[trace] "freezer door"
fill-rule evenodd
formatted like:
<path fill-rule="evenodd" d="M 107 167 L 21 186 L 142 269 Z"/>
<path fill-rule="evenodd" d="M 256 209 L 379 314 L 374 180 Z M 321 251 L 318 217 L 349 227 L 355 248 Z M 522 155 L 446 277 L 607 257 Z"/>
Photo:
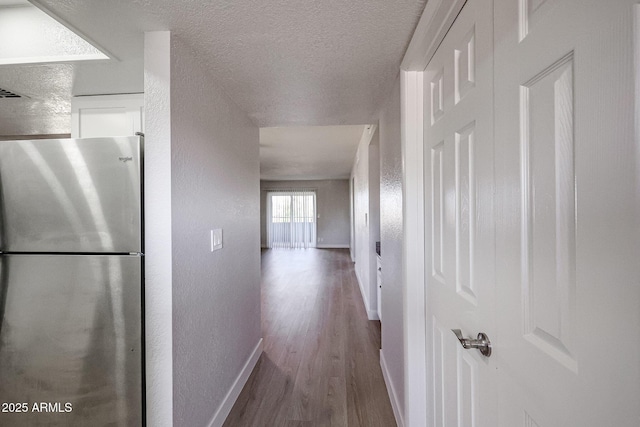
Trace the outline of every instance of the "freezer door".
<path fill-rule="evenodd" d="M 128 256 L 0 255 L 0 406 L 0 426 L 142 426 L 142 296 L 142 257 Z"/>
<path fill-rule="evenodd" d="M 141 180 L 142 150 L 140 137 L 63 139 L 0 142 L 0 251 L 8 252 L 142 252 Z"/>

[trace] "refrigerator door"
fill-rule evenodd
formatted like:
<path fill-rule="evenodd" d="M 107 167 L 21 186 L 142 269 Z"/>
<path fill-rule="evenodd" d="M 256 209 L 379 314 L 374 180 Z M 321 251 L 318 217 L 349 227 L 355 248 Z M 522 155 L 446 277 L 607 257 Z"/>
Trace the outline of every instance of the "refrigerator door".
<path fill-rule="evenodd" d="M 0 259 L 0 406 L 0 426 L 142 426 L 142 343 L 141 311 L 143 258 L 138 256 L 100 255 L 2 255 Z"/>
<path fill-rule="evenodd" d="M 63 139 L 0 142 L 0 252 L 142 252 L 141 168 L 142 162 L 142 137 L 124 137 L 118 138 Z"/>

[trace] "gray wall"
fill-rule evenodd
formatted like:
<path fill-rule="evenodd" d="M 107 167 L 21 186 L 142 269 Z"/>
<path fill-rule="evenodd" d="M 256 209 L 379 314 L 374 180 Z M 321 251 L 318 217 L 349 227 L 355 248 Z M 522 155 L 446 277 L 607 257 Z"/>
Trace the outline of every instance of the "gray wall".
<path fill-rule="evenodd" d="M 317 214 L 320 216 L 317 220 L 317 247 L 327 247 L 348 248 L 350 235 L 350 211 L 349 180 L 314 180 L 292 181 L 260 181 L 261 190 L 260 203 L 261 245 L 266 247 L 266 189 L 286 189 L 293 188 L 316 189 Z"/>
<path fill-rule="evenodd" d="M 178 37 L 171 38 L 171 161 L 173 292 L 173 418 L 175 426 L 205 426 L 209 424 L 261 338 L 259 219 L 259 131 L 236 105 L 212 84 L 208 69 Z M 210 229 L 223 228 L 223 249 L 210 253 Z"/>
<path fill-rule="evenodd" d="M 354 200 L 353 217 L 354 215 L 355 270 L 367 315 L 370 320 L 378 319 L 377 308 L 377 287 L 375 269 L 375 236 L 377 211 L 379 204 L 370 200 L 379 197 L 375 194 L 376 182 L 378 178 L 378 151 L 376 146 L 378 134 L 374 128 L 364 130 L 359 144 L 351 173 L 354 180 L 353 196 Z"/>
<path fill-rule="evenodd" d="M 378 303 L 377 294 L 378 290 L 377 281 L 377 263 L 376 242 L 380 240 L 380 152 L 379 128 L 376 127 L 374 134 L 369 144 L 368 150 L 369 198 L 369 247 L 368 251 L 369 255 L 369 277 L 371 293 L 371 310 L 375 312 L 377 317 L 380 318 L 380 313 L 378 313 Z"/>
<path fill-rule="evenodd" d="M 403 292 L 402 288 L 403 264 L 402 248 L 403 244 L 402 185 L 401 126 L 401 115 L 400 80 L 398 76 L 391 95 L 387 100 L 380 113 L 379 120 L 380 144 L 380 212 L 381 234 L 382 289 L 382 356 L 387 366 L 388 378 L 397 398 L 398 407 L 404 412 L 404 374 L 403 319 Z"/>

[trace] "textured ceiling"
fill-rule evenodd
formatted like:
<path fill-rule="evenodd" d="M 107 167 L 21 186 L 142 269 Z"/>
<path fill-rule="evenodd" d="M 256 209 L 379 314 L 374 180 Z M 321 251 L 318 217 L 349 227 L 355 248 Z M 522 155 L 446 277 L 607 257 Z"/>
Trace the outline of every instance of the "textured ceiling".
<path fill-rule="evenodd" d="M 110 88 L 119 87 L 128 92 L 140 91 L 141 84 L 144 31 L 169 30 L 194 50 L 211 71 L 211 83 L 221 87 L 258 127 L 302 127 L 334 125 L 362 125 L 375 122 L 377 109 L 390 90 L 399 71 L 399 65 L 427 0 L 160 0 L 30 0 L 37 6 L 113 57 L 124 62 L 111 61 L 80 65 L 0 66 L 0 86 L 28 95 L 29 99 L 0 101 L 0 135 L 70 132 L 70 101 L 72 94 L 113 93 Z M 262 175 L 271 179 L 301 179 L 315 177 L 345 177 L 345 167 L 350 168 L 357 140 L 333 136 L 344 144 L 327 146 L 326 129 L 309 127 L 304 134 L 309 144 L 294 146 L 285 138 L 268 142 L 271 147 L 261 145 Z M 315 153 L 316 165 L 309 165 L 311 157 L 300 149 Z M 323 137 L 326 145 L 317 145 Z M 114 79 L 128 82 L 119 85 Z"/>
<path fill-rule="evenodd" d="M 47 9 L 119 59 L 131 59 L 142 56 L 143 31 L 169 29 L 193 48 L 212 71 L 212 78 L 249 116 L 260 127 L 273 126 L 363 124 L 371 122 L 381 100 L 388 92 L 398 72 L 400 62 L 425 4 L 425 0 L 222 0 L 214 1 L 192 0 L 33 0 L 34 4 Z"/>
<path fill-rule="evenodd" d="M 16 64 L 57 62 L 92 59 L 109 59 L 93 46 L 39 9 L 27 3 L 27 5 L 20 5 L 12 7 L 0 7 L 0 64 Z"/>
<path fill-rule="evenodd" d="M 326 179 L 349 178 L 351 169 L 356 151 L 365 127 L 361 125 L 333 126 L 284 127 L 260 128 L 260 178 L 266 180 Z"/>
<path fill-rule="evenodd" d="M 0 137 L 28 135 L 57 134 L 68 134 L 70 130 L 70 103 L 77 67 L 68 63 L 58 63 L 40 64 L 49 61 L 68 61 L 73 59 L 102 56 L 95 48 L 24 0 L 0 0 L 0 88 L 22 95 L 22 98 L 0 99 Z M 38 65 L 6 65 L 17 63 L 38 63 Z"/>
<path fill-rule="evenodd" d="M 15 135 L 60 134 L 70 133 L 71 98 L 74 70 L 72 65 L 66 64 L 53 64 L 49 65 L 0 66 L 0 87 L 27 97 L 28 98 L 0 99 L 0 136 Z"/>

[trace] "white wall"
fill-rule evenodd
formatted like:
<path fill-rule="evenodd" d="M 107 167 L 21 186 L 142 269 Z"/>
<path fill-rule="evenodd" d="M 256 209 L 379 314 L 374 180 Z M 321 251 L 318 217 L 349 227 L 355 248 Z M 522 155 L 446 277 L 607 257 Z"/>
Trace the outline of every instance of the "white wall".
<path fill-rule="evenodd" d="M 317 248 L 349 248 L 350 216 L 349 181 L 345 179 L 341 180 L 313 180 L 291 181 L 261 181 L 261 246 L 266 248 L 266 189 L 289 189 L 300 188 L 316 190 L 317 217 Z"/>
<path fill-rule="evenodd" d="M 372 125 L 369 129 L 365 129 L 361 138 L 350 177 L 355 178 L 355 185 L 353 189 L 354 197 L 353 213 L 355 220 L 355 269 L 364 303 L 369 319 L 377 319 L 377 300 L 376 275 L 371 273 L 375 270 L 375 263 L 372 267 L 372 253 L 375 255 L 375 242 L 371 235 L 376 224 L 372 225 L 370 207 L 370 158 L 370 144 L 376 133 L 376 126 Z M 376 162 L 378 156 L 374 156 Z"/>
<path fill-rule="evenodd" d="M 172 310 L 172 250 L 171 231 L 172 227 L 171 206 L 171 140 L 170 87 L 171 83 L 170 68 L 170 33 L 165 31 L 145 33 L 145 83 L 146 126 L 149 130 L 145 136 L 145 317 L 146 397 L 147 425 L 157 427 L 168 427 L 172 425 L 173 413 Z"/>
<path fill-rule="evenodd" d="M 173 300 L 173 352 L 174 426 L 193 426 L 220 425 L 235 398 L 226 396 L 250 366 L 244 366 L 261 352 L 259 205 L 259 132 L 242 111 L 211 82 L 209 71 L 192 51 L 178 37 L 173 37 L 171 45 L 171 141 Z M 210 253 L 210 229 L 223 228 L 223 249 Z"/>
<path fill-rule="evenodd" d="M 404 392 L 403 297 L 402 281 L 403 271 L 403 223 L 402 200 L 402 178 L 400 81 L 398 77 L 391 94 L 387 99 L 380 112 L 379 119 L 380 147 L 380 223 L 381 227 L 382 297 L 382 342 L 381 359 L 384 363 L 385 377 L 392 402 L 395 400 L 394 411 L 398 410 L 396 417 L 403 417 L 404 407 Z"/>

